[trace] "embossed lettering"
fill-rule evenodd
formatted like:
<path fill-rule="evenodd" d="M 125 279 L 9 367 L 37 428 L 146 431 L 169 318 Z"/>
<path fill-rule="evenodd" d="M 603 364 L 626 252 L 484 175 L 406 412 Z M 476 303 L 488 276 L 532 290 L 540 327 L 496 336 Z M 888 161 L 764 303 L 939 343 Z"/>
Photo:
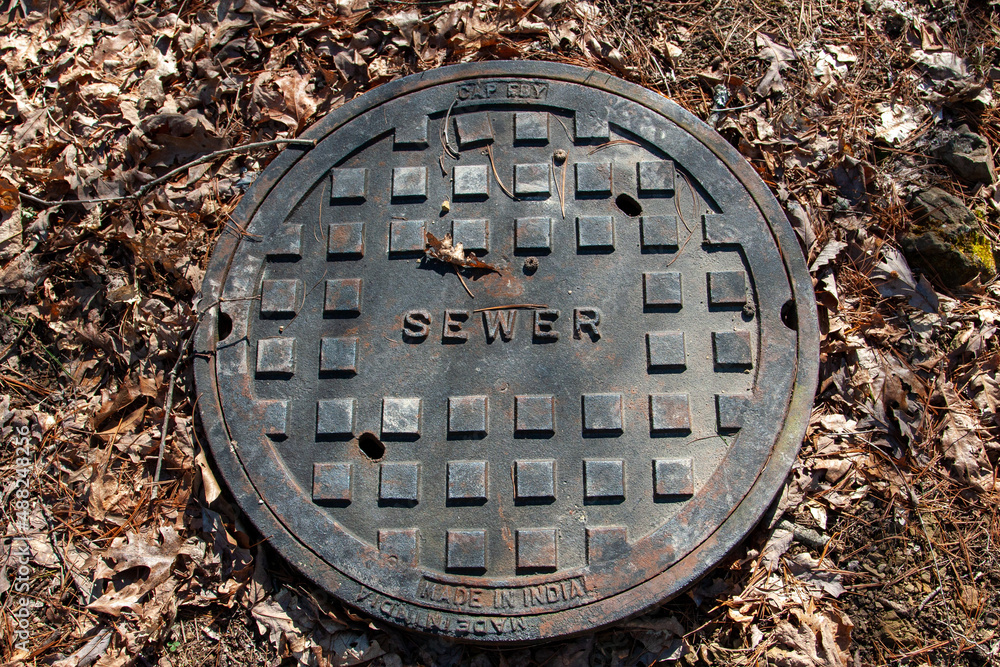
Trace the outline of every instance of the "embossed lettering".
<path fill-rule="evenodd" d="M 574 309 L 574 338 L 580 338 L 583 333 L 587 333 L 593 341 L 600 339 L 601 334 L 598 328 L 601 321 L 601 312 L 598 308 L 588 307 Z"/>
<path fill-rule="evenodd" d="M 403 322 L 403 336 L 407 338 L 416 339 L 426 339 L 430 330 L 431 316 L 429 312 L 425 310 L 411 310 L 404 315 Z"/>
<path fill-rule="evenodd" d="M 473 82 L 471 83 L 465 83 L 458 86 L 457 96 L 459 100 L 480 99 L 488 99 L 493 97 L 497 93 L 498 85 L 496 82 Z"/>
<path fill-rule="evenodd" d="M 517 311 L 515 310 L 493 310 L 491 311 L 483 311 L 484 326 L 488 342 L 493 342 L 496 338 L 498 334 L 506 341 L 512 340 Z"/>
<path fill-rule="evenodd" d="M 560 316 L 560 311 L 555 309 L 540 309 L 534 311 L 534 316 L 533 337 L 538 340 L 553 341 L 558 340 L 560 335 L 554 328 L 554 322 Z"/>
<path fill-rule="evenodd" d="M 468 333 L 462 330 L 462 323 L 468 320 L 470 313 L 466 310 L 446 310 L 444 314 L 444 320 L 442 337 L 444 341 L 464 341 L 468 339 Z"/>
<path fill-rule="evenodd" d="M 545 99 L 547 92 L 548 84 L 540 82 L 525 82 L 519 83 L 515 82 L 508 84 L 507 93 L 508 98 L 531 99 L 538 100 Z"/>
<path fill-rule="evenodd" d="M 494 592 L 494 599 L 493 606 L 497 609 L 509 609 L 514 607 L 517 601 L 516 590 L 512 589 L 496 589 Z"/>

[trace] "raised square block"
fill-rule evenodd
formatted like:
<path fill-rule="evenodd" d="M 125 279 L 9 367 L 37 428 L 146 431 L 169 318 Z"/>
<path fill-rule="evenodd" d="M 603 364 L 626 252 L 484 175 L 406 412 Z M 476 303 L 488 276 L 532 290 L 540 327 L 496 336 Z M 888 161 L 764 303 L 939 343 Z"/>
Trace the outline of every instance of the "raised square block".
<path fill-rule="evenodd" d="M 589 196 L 610 195 L 612 190 L 612 164 L 608 162 L 599 162 L 593 163 L 579 162 L 574 165 L 575 172 L 576 190 L 577 195 Z"/>
<path fill-rule="evenodd" d="M 378 531 L 377 536 L 379 551 L 397 557 L 400 562 L 413 565 L 418 561 L 418 531 L 415 527 L 408 529 L 383 529 Z"/>
<path fill-rule="evenodd" d="M 360 314 L 362 279 L 336 279 L 325 281 L 324 312 L 332 314 Z"/>
<path fill-rule="evenodd" d="M 708 272 L 708 286 L 709 304 L 713 306 L 732 305 L 745 305 L 747 300 L 747 289 L 745 271 L 731 271 L 727 272 Z"/>
<path fill-rule="evenodd" d="M 493 142 L 493 130 L 487 113 L 465 113 L 454 116 L 457 136 L 460 148 L 464 149 L 468 147 L 487 144 Z"/>
<path fill-rule="evenodd" d="M 262 375 L 291 376 L 294 372 L 295 360 L 295 339 L 290 337 L 275 337 L 260 339 L 257 344 L 256 373 Z"/>
<path fill-rule="evenodd" d="M 593 250 L 608 251 L 614 249 L 615 240 L 614 229 L 614 220 L 612 216 L 595 216 L 591 217 L 577 217 L 577 233 L 578 249 L 582 251 Z"/>
<path fill-rule="evenodd" d="M 555 496 L 554 490 L 555 466 L 555 460 L 521 460 L 514 463 L 515 483 L 515 499 L 519 500 L 534 499 L 554 500 Z"/>
<path fill-rule="evenodd" d="M 645 306 L 662 307 L 678 307 L 682 305 L 682 277 L 680 272 L 651 272 L 643 274 L 644 302 Z"/>
<path fill-rule="evenodd" d="M 477 396 L 464 396 L 448 397 L 448 434 L 474 434 L 485 435 L 487 431 L 487 398 L 484 394 Z"/>
<path fill-rule="evenodd" d="M 550 251 L 552 247 L 551 238 L 552 222 L 551 218 L 543 217 L 536 217 L 532 218 L 520 218 L 516 219 L 515 249 L 519 251 L 534 250 Z"/>
<path fill-rule="evenodd" d="M 486 535 L 484 530 L 448 530 L 446 534 L 446 565 L 448 570 L 457 571 L 466 571 L 483 572 L 486 567 Z"/>
<path fill-rule="evenodd" d="M 276 232 L 269 238 L 267 256 L 269 258 L 296 259 L 301 257 L 303 224 L 286 224 L 280 226 Z"/>
<path fill-rule="evenodd" d="M 419 479 L 420 463 L 384 463 L 380 465 L 379 499 L 383 501 L 394 501 L 409 504 L 417 504 L 419 494 Z"/>
<path fill-rule="evenodd" d="M 675 249 L 679 247 L 678 232 L 678 221 L 676 216 L 642 216 L 641 221 L 641 240 L 643 249 L 656 250 Z"/>
<path fill-rule="evenodd" d="M 548 113 L 544 112 L 516 112 L 514 115 L 514 135 L 515 141 L 523 142 L 542 143 L 546 143 L 548 139 Z"/>
<path fill-rule="evenodd" d="M 489 177 L 487 165 L 466 165 L 464 166 L 454 166 L 453 171 L 453 195 L 457 198 L 487 198 L 489 193 Z"/>
<path fill-rule="evenodd" d="M 752 366 L 751 338 L 749 331 L 727 331 L 723 332 L 712 332 L 713 345 L 716 367 L 737 367 L 746 368 Z"/>
<path fill-rule="evenodd" d="M 665 368 L 680 369 L 686 368 L 686 357 L 684 333 L 680 331 L 664 331 L 662 332 L 649 332 L 646 336 L 648 368 L 653 369 Z"/>
<path fill-rule="evenodd" d="M 319 372 L 324 373 L 357 373 L 357 353 L 358 337 L 321 337 L 321 346 Z"/>
<path fill-rule="evenodd" d="M 395 398 L 385 397 L 383 401 L 382 422 L 381 430 L 383 434 L 417 436 L 420 432 L 421 398 Z"/>
<path fill-rule="evenodd" d="M 352 477 L 353 467 L 351 463 L 314 463 L 313 485 L 312 494 L 313 499 L 319 501 L 338 501 L 345 504 L 350 502 L 352 498 Z"/>
<path fill-rule="evenodd" d="M 475 251 L 479 257 L 489 252 L 489 221 L 485 219 L 473 219 L 469 220 L 453 220 L 452 227 L 452 236 L 455 244 L 462 244 L 466 251 Z"/>
<path fill-rule="evenodd" d="M 704 243 L 709 244 L 718 244 L 731 245 L 740 243 L 741 233 L 732 218 L 726 215 L 716 214 L 703 214 L 702 220 L 704 239 Z"/>
<path fill-rule="evenodd" d="M 627 528 L 623 526 L 595 526 L 586 528 L 587 563 L 593 563 L 619 559 L 626 556 L 628 548 L 627 535 Z"/>
<path fill-rule="evenodd" d="M 262 316 L 292 316 L 300 306 L 302 296 L 301 281 L 294 279 L 266 279 L 262 281 L 260 304 L 260 312 Z"/>
<path fill-rule="evenodd" d="M 739 430 L 744 425 L 745 415 L 749 405 L 749 398 L 743 395 L 721 394 L 716 395 L 717 424 L 719 431 L 728 432 Z"/>
<path fill-rule="evenodd" d="M 694 491 L 693 461 L 689 458 L 681 459 L 658 459 L 653 461 L 654 489 L 654 496 L 661 498 L 675 496 L 692 496 Z"/>
<path fill-rule="evenodd" d="M 427 167 L 419 166 L 417 167 L 398 167 L 392 169 L 392 199 L 410 199 L 425 198 L 427 194 Z"/>
<path fill-rule="evenodd" d="M 331 202 L 336 203 L 344 203 L 365 201 L 368 177 L 368 170 L 364 168 L 335 168 L 330 170 L 331 178 Z"/>
<path fill-rule="evenodd" d="M 670 195 L 674 194 L 675 188 L 675 173 L 674 164 L 671 160 L 638 162 L 638 189 L 640 193 Z"/>
<path fill-rule="evenodd" d="M 429 120 L 427 116 L 423 115 L 418 118 L 415 122 L 400 125 L 395 128 L 394 139 L 394 147 L 398 146 L 415 147 L 424 147 L 428 145 L 429 139 Z"/>
<path fill-rule="evenodd" d="M 533 528 L 531 529 L 520 529 L 516 531 L 517 568 L 529 570 L 554 570 L 557 566 L 556 530 L 552 528 Z"/>
<path fill-rule="evenodd" d="M 621 500 L 625 497 L 624 480 L 624 462 L 620 460 L 584 460 L 584 483 L 585 499 L 590 500 Z"/>
<path fill-rule="evenodd" d="M 389 249 L 390 255 L 397 254 L 404 254 L 423 253 L 425 246 L 425 222 L 421 220 L 392 220 L 390 224 Z"/>
<path fill-rule="evenodd" d="M 348 436 L 353 435 L 355 424 L 356 400 L 352 398 L 339 398 L 337 399 L 326 399 L 317 401 L 317 413 L 316 432 L 318 436 Z"/>
<path fill-rule="evenodd" d="M 536 164 L 515 164 L 514 179 L 514 189 L 515 195 L 522 196 L 543 195 L 550 196 L 550 174 L 551 168 L 548 163 L 540 163 Z"/>
<path fill-rule="evenodd" d="M 622 395 L 617 393 L 607 393 L 605 394 L 586 394 L 582 396 L 583 418 L 583 427 L 585 431 L 613 431 L 622 432 Z"/>
<path fill-rule="evenodd" d="M 515 396 L 515 427 L 517 432 L 554 433 L 554 397 L 550 395 L 542 395 L 540 396 Z"/>
<path fill-rule="evenodd" d="M 447 465 L 447 500 L 487 501 L 487 461 L 449 461 Z"/>
<path fill-rule="evenodd" d="M 602 139 L 606 140 L 610 137 L 607 109 L 591 109 L 583 111 L 575 112 L 574 121 L 575 133 L 577 139 Z"/>
<path fill-rule="evenodd" d="M 288 431 L 289 401 L 285 400 L 268 400 L 261 402 L 263 409 L 263 433 L 272 438 L 282 438 L 286 436 Z"/>
<path fill-rule="evenodd" d="M 332 223 L 328 225 L 328 239 L 327 254 L 329 258 L 346 259 L 356 259 L 362 257 L 364 253 L 364 222 L 348 222 L 346 223 Z"/>
<path fill-rule="evenodd" d="M 650 394 L 650 427 L 653 432 L 691 431 L 691 419 L 689 395 L 685 393 L 673 394 L 658 394 Z"/>

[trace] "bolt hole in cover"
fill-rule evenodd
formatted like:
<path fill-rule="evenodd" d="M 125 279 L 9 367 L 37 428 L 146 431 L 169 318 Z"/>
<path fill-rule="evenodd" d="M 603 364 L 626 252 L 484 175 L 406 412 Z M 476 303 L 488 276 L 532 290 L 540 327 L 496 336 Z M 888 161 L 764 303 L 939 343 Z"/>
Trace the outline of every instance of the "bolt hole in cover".
<path fill-rule="evenodd" d="M 758 521 L 788 474 L 807 424 L 818 369 L 818 328 L 811 284 L 795 235 L 773 197 L 743 157 L 706 125 L 658 94 L 596 71 L 555 64 L 502 62 L 445 67 L 383 85 L 333 111 L 304 134 L 316 147 L 290 146 L 276 157 L 240 203 L 235 216 L 248 235 L 222 234 L 211 258 L 200 301 L 212 305 L 197 334 L 197 400 L 216 464 L 241 507 L 279 552 L 332 595 L 380 619 L 414 630 L 498 645 L 585 632 L 632 615 L 683 591 L 724 557 Z M 424 256 L 430 237 L 455 243 L 494 269 L 460 269 L 472 298 L 450 265 Z"/>

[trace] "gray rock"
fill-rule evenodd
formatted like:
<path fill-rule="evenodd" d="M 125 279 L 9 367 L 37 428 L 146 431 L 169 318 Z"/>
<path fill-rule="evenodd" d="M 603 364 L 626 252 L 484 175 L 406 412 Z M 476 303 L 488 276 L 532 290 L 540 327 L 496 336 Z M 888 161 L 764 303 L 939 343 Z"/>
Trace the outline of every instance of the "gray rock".
<path fill-rule="evenodd" d="M 981 136 L 970 131 L 967 125 L 962 125 L 957 129 L 946 133 L 932 150 L 933 155 L 951 166 L 959 177 L 970 182 L 982 182 L 991 183 L 994 179 L 994 164 L 988 142 Z"/>
<path fill-rule="evenodd" d="M 996 273 L 996 260 L 991 243 L 981 232 L 976 216 L 956 197 L 937 187 L 917 193 L 912 200 L 909 207 L 913 222 L 910 232 L 899 240 L 909 265 L 919 268 L 932 278 L 936 278 L 947 287 L 957 287 L 970 281 L 978 274 L 985 280 L 991 279 Z"/>

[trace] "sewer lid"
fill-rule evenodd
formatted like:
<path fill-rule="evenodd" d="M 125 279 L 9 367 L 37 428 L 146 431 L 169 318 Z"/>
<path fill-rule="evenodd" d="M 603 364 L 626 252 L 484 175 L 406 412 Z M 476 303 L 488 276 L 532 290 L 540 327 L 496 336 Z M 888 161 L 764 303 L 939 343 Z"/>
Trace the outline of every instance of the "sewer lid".
<path fill-rule="evenodd" d="M 243 199 L 230 226 L 216 246 L 204 283 L 196 373 L 201 413 L 215 460 L 241 507 L 280 553 L 342 601 L 399 626 L 482 642 L 522 642 L 591 630 L 647 608 L 683 590 L 717 563 L 756 523 L 786 477 L 807 424 L 818 364 L 818 332 L 811 283 L 793 232 L 765 185 L 734 149 L 697 119 L 663 97 L 605 74 L 568 66 L 521 62 L 462 65 L 416 75 L 380 87 L 334 111 L 304 134 L 317 145 L 284 149 Z"/>

